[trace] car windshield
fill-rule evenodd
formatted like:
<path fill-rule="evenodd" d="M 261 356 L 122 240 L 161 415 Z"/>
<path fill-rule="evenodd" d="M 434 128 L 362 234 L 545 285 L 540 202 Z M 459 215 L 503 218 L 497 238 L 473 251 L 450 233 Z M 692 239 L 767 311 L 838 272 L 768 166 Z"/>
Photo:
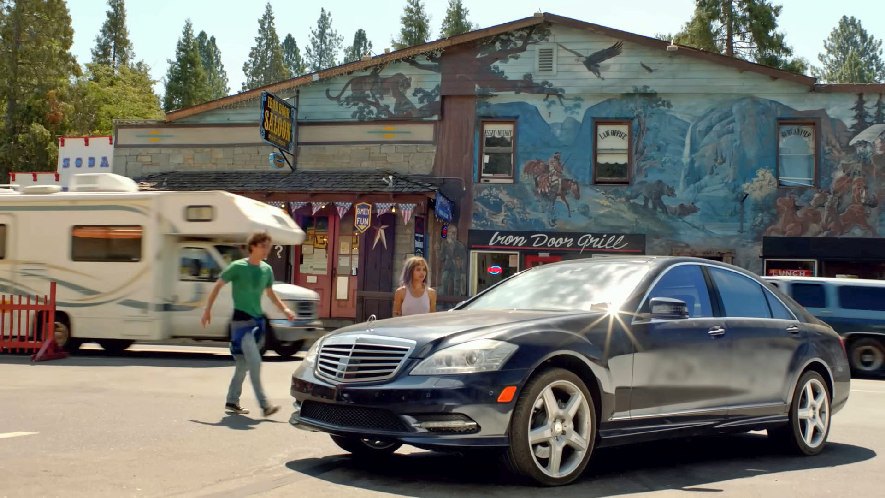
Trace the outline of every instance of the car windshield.
<path fill-rule="evenodd" d="M 567 311 L 604 311 L 617 309 L 629 297 L 648 270 L 648 266 L 642 261 L 600 261 L 589 261 L 541 266 L 522 273 L 490 289 L 461 309 L 513 309 Z"/>
<path fill-rule="evenodd" d="M 243 251 L 239 246 L 227 245 L 215 245 L 215 248 L 220 254 L 224 260 L 225 264 L 225 267 L 235 260 L 241 259 L 245 256 Z"/>

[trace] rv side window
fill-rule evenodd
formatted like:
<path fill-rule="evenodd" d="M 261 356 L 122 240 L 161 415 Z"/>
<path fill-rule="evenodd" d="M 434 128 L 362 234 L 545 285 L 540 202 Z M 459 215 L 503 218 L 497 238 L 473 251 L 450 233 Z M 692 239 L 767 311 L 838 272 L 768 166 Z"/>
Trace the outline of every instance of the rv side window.
<path fill-rule="evenodd" d="M 7 227 L 4 223 L 4 225 L 0 225 L 0 260 L 5 259 L 6 254 L 6 241 Z"/>
<path fill-rule="evenodd" d="M 191 222 L 209 222 L 214 220 L 215 216 L 215 211 L 213 206 L 209 205 L 192 205 L 185 208 L 185 220 Z"/>
<path fill-rule="evenodd" d="M 77 225 L 72 228 L 71 239 L 71 260 L 76 261 L 107 262 L 136 262 L 141 260 L 142 254 L 142 247 L 143 227 L 127 225 Z"/>
<path fill-rule="evenodd" d="M 826 308 L 826 299 L 824 286 L 820 284 L 807 284 L 794 282 L 791 286 L 790 291 L 791 296 L 801 305 L 808 308 Z"/>
<path fill-rule="evenodd" d="M 185 281 L 213 281 L 217 280 L 221 270 L 215 260 L 205 249 L 196 247 L 182 247 L 180 255 L 179 279 Z"/>
<path fill-rule="evenodd" d="M 840 307 L 846 309 L 885 311 L 885 287 L 843 285 L 838 287 L 838 294 Z"/>

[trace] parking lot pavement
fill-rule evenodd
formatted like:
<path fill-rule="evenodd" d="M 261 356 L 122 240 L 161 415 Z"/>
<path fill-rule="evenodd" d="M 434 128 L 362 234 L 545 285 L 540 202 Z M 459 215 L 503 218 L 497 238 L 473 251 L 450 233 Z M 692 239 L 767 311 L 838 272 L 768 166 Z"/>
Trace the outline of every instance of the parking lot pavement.
<path fill-rule="evenodd" d="M 0 461 L 4 470 L 0 496 L 386 496 L 548 496 L 551 491 L 535 487 L 515 486 L 513 478 L 492 461 L 436 453 L 405 447 L 390 459 L 361 464 L 344 455 L 327 435 L 293 430 L 286 421 L 290 412 L 289 377 L 299 361 L 270 356 L 263 365 L 262 375 L 266 390 L 284 409 L 269 420 L 256 416 L 226 416 L 221 409 L 233 365 L 224 348 L 141 345 L 117 357 L 93 349 L 67 359 L 31 365 L 25 356 L 0 355 Z M 880 496 L 882 453 L 885 447 L 885 381 L 855 379 L 847 407 L 834 417 L 829 447 L 817 458 L 801 458 L 783 454 L 761 434 L 682 440 L 599 450 L 595 453 L 587 474 L 576 484 L 555 490 L 556 496 L 683 496 L 699 493 L 721 493 L 725 496 Z M 244 386 L 243 405 L 258 412 L 248 381 Z"/>

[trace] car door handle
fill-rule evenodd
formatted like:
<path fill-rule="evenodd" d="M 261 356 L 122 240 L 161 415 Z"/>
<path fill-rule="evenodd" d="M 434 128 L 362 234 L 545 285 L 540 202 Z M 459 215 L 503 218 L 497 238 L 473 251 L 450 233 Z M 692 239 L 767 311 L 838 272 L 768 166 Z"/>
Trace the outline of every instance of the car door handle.
<path fill-rule="evenodd" d="M 724 327 L 720 326 L 714 326 L 709 329 L 708 332 L 709 335 L 715 337 L 721 336 L 725 334 L 726 330 Z"/>
<path fill-rule="evenodd" d="M 798 334 L 800 330 L 799 326 L 795 325 L 791 325 L 786 328 L 786 331 L 791 334 Z"/>

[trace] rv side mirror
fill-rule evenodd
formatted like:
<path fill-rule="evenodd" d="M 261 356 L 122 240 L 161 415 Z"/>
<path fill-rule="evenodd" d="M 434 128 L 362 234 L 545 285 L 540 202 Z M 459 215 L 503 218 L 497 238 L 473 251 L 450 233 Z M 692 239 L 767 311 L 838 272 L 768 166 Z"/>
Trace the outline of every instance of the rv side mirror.
<path fill-rule="evenodd" d="M 650 300 L 649 306 L 651 318 L 666 319 L 681 319 L 689 317 L 687 306 L 685 302 L 679 299 L 660 297 L 655 297 Z"/>

